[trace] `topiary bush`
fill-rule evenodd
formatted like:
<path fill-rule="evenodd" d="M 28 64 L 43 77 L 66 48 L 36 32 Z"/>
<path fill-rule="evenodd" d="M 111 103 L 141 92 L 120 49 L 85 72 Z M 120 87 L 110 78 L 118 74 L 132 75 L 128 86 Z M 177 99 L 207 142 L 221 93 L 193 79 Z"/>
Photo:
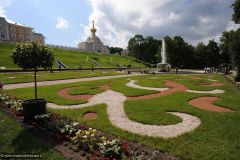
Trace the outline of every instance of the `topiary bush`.
<path fill-rule="evenodd" d="M 16 45 L 12 53 L 13 62 L 25 70 L 30 69 L 34 69 L 35 99 L 31 99 L 23 102 L 22 105 L 23 105 L 23 109 L 24 119 L 32 119 L 38 114 L 45 114 L 46 112 L 46 100 L 44 99 L 38 99 L 37 96 L 37 82 L 36 73 L 39 67 L 40 68 L 49 69 L 53 67 L 54 58 L 52 50 L 46 46 L 42 45 L 39 44 L 35 42 L 30 42 L 32 43 L 18 44 Z"/>

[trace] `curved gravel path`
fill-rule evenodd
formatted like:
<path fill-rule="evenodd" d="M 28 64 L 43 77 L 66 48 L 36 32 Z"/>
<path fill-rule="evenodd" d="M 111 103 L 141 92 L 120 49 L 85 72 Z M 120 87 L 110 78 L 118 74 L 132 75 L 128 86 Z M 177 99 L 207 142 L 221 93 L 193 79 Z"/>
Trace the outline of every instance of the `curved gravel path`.
<path fill-rule="evenodd" d="M 126 86 L 130 86 L 129 87 L 141 89 L 148 90 L 163 91 L 170 89 L 168 88 L 159 88 L 149 87 L 145 87 L 135 84 L 137 81 L 135 80 L 131 80 L 130 82 L 126 84 Z"/>
<path fill-rule="evenodd" d="M 196 85 L 204 86 L 208 86 L 217 87 L 224 86 L 224 83 L 217 82 L 213 82 L 211 83 L 199 83 Z"/>
<path fill-rule="evenodd" d="M 226 92 L 224 90 L 216 89 L 208 91 L 204 91 L 192 90 L 188 90 L 190 89 L 186 90 L 186 92 L 193 93 L 197 93 L 210 94 L 221 94 Z"/>
<path fill-rule="evenodd" d="M 131 80 L 130 82 L 125 85 L 133 88 L 135 88 L 147 90 L 151 90 L 162 91 L 173 90 L 176 92 L 177 91 L 183 91 L 191 93 L 195 93 L 212 94 L 221 94 L 226 92 L 223 90 L 216 89 L 208 91 L 203 91 L 193 90 L 187 89 L 187 87 L 181 84 L 174 82 L 167 80 L 169 81 L 165 81 L 167 86 L 173 87 L 171 88 L 161 88 L 147 87 L 143 87 L 134 83 L 136 83 L 136 80 Z M 145 96 L 145 97 L 148 96 L 148 97 L 152 95 L 152 96 L 155 95 L 159 96 L 166 95 L 167 95 L 167 92 L 161 92 L 163 93 L 159 93 L 148 95 Z M 144 96 L 138 96 L 140 97 L 144 97 Z M 175 87 L 175 91 L 174 89 Z M 167 91 L 169 92 L 171 91 Z"/>
<path fill-rule="evenodd" d="M 127 99 L 127 97 L 120 93 L 110 90 L 108 90 L 104 92 L 96 95 L 89 99 L 89 102 L 85 104 L 66 106 L 60 106 L 52 103 L 48 103 L 48 107 L 50 108 L 57 109 L 66 109 L 83 108 L 99 104 L 106 104 L 107 106 L 107 111 L 109 118 L 110 122 L 115 126 L 122 129 L 130 132 L 147 136 L 159 137 L 164 138 L 171 138 L 176 137 L 185 133 L 193 130 L 198 127 L 201 123 L 200 119 L 196 117 L 189 114 L 176 112 L 167 112 L 170 114 L 180 117 L 182 120 L 182 122 L 176 124 L 170 125 L 148 125 L 136 122 L 130 120 L 125 113 L 124 108 L 124 103 Z"/>
<path fill-rule="evenodd" d="M 168 80 L 166 80 L 165 83 L 165 85 L 169 86 L 170 88 L 164 91 L 152 94 L 140 96 L 132 96 L 128 97 L 128 100 L 139 100 L 148 99 L 155 98 L 163 96 L 166 96 L 172 94 L 176 92 L 183 92 L 187 90 L 186 86 L 182 85 L 183 84 L 178 83 Z"/>

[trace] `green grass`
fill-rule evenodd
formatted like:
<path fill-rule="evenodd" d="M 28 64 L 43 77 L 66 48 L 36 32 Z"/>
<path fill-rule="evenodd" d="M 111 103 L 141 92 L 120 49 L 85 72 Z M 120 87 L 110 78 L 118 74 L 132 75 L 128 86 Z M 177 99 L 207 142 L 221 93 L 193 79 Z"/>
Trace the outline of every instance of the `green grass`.
<path fill-rule="evenodd" d="M 177 111 L 191 114 L 200 118 L 202 123 L 199 127 L 191 132 L 187 133 L 175 138 L 169 139 L 156 138 L 138 135 L 127 132 L 113 126 L 108 119 L 105 105 L 94 106 L 82 109 L 54 110 L 49 111 L 59 113 L 65 116 L 91 126 L 118 136 L 123 137 L 131 141 L 141 143 L 149 146 L 158 148 L 164 152 L 168 152 L 183 159 L 219 160 L 228 159 L 238 160 L 240 156 L 240 107 L 240 92 L 230 84 L 220 75 L 215 75 L 210 79 L 216 79 L 225 84 L 225 86 L 215 88 L 223 89 L 227 92 L 223 94 L 217 94 L 221 99 L 215 102 L 215 104 L 236 110 L 234 113 L 219 113 L 211 112 L 199 109 L 192 106 L 187 103 L 187 100 L 201 96 L 214 96 L 214 94 L 201 94 L 180 92 L 172 94 L 168 96 L 145 100 L 133 101 L 126 101 L 124 108 L 128 117 L 132 120 L 146 124 L 155 124 L 160 125 L 175 124 L 181 121 L 178 117 L 171 115 L 165 112 L 172 111 Z M 44 87 L 39 87 L 41 94 L 47 93 L 51 95 L 57 104 L 66 104 L 66 100 L 60 101 L 61 98 L 56 98 L 56 91 L 61 88 L 82 85 L 89 85 L 96 86 L 96 83 L 112 83 L 112 89 L 120 92 L 128 96 L 133 96 L 153 93 L 155 92 L 138 89 L 135 89 L 125 86 L 125 83 L 129 82 L 128 78 L 123 78 L 119 79 L 116 79 L 92 82 L 78 83 Z M 148 76 L 134 77 L 130 77 L 133 79 L 138 80 L 138 84 L 144 83 L 144 86 L 157 87 L 164 86 L 163 81 L 167 79 L 183 83 L 191 89 L 209 90 L 213 89 L 211 87 L 199 86 L 194 83 L 201 80 L 175 80 L 177 79 L 183 78 L 183 76 L 177 75 L 146 75 Z M 18 90 L 6 91 L 10 94 L 27 98 L 29 95 L 30 89 L 16 89 Z M 90 111 L 96 112 L 98 116 L 96 120 L 87 121 L 82 119 L 83 114 Z M 205 81 L 209 78 L 208 75 L 197 75 Z M 148 79 L 155 76 L 158 79 Z M 90 91 L 89 87 L 86 91 Z M 33 96 L 33 90 L 31 90 L 32 94 Z"/>
<path fill-rule="evenodd" d="M 28 153 L 28 154 L 32 153 L 33 154 L 39 154 L 41 155 L 43 159 L 56 160 L 64 160 L 65 158 L 54 150 L 54 146 L 53 146 L 49 144 L 45 141 L 43 141 L 36 137 L 31 134 L 28 130 L 23 128 L 14 120 L 10 118 L 4 113 L 0 111 L 0 152 L 1 154 L 5 153 L 22 154 Z"/>
<path fill-rule="evenodd" d="M 96 61 L 96 62 L 104 67 L 116 67 L 117 64 L 125 65 L 129 65 L 137 67 L 140 66 L 146 66 L 143 64 L 138 62 L 134 59 L 130 57 L 126 57 L 117 55 L 113 55 L 96 53 L 87 53 L 80 51 L 70 51 L 59 49 L 53 49 L 54 53 L 55 59 L 61 61 L 65 64 L 71 68 L 76 68 L 80 67 L 80 66 L 84 68 L 88 67 L 92 67 L 92 61 Z M 14 64 L 11 57 L 14 46 L 15 45 L 11 44 L 0 43 L 0 67 L 3 66 L 7 68 L 18 68 L 18 66 Z M 59 68 L 55 65 L 54 63 L 54 68 Z"/>
<path fill-rule="evenodd" d="M 77 87 L 79 87 L 86 86 L 85 91 L 81 91 L 80 94 L 85 92 L 86 93 L 96 92 L 96 89 L 95 91 L 91 91 L 92 89 L 90 88 L 93 88 L 102 84 L 112 84 L 112 89 L 113 89 L 122 93 L 126 95 L 127 96 L 136 96 L 154 93 L 156 93 L 156 91 L 152 91 L 137 89 L 133 89 L 124 85 L 127 80 L 124 78 L 120 79 L 102 80 L 97 81 L 87 82 L 83 82 L 68 84 L 64 84 L 49 86 L 42 86 L 38 87 L 38 97 L 41 98 L 45 98 L 50 102 L 57 103 L 55 104 L 70 105 L 84 103 L 87 101 L 85 100 L 73 100 L 65 99 L 57 94 L 58 91 L 64 88 Z M 19 98 L 24 100 L 34 98 L 34 88 L 21 88 L 23 89 L 8 90 L 6 91 L 9 95 L 18 97 Z"/>
<path fill-rule="evenodd" d="M 109 76 L 124 74 L 124 73 L 112 71 L 101 71 L 98 70 L 94 71 L 66 71 L 50 73 L 51 72 L 38 72 L 37 75 L 37 81 L 60 80 L 65 79 L 88 78 L 87 77 Z M 33 73 L 0 73 L 0 80 L 4 82 L 4 84 L 20 83 L 27 82 L 33 82 L 34 80 Z"/>

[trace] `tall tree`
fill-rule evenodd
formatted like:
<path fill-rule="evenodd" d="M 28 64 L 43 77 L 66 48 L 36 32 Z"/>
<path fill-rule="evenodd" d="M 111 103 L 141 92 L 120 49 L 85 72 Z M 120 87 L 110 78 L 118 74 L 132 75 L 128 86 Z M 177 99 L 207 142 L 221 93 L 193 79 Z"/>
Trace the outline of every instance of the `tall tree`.
<path fill-rule="evenodd" d="M 109 52 L 110 50 L 110 54 L 114 54 L 119 53 L 120 55 L 123 50 L 122 48 L 118 47 L 110 47 Z"/>
<path fill-rule="evenodd" d="M 207 46 L 205 47 L 207 47 L 205 61 L 205 65 L 207 66 L 214 67 L 218 67 L 219 63 L 220 51 L 218 44 L 213 40 L 210 40 Z"/>
<path fill-rule="evenodd" d="M 158 52 L 160 43 L 160 41 L 153 38 L 154 37 L 149 36 L 145 38 L 141 35 L 136 35 L 130 39 L 128 43 L 128 49 L 130 53 L 131 56 L 133 56 L 138 59 L 149 63 L 156 63 L 157 61 L 157 59 L 155 57 L 155 56 Z"/>
<path fill-rule="evenodd" d="M 159 47 L 160 41 L 153 38 L 154 37 L 148 36 L 150 37 L 146 37 L 144 43 L 144 47 L 145 45 L 143 55 L 143 60 L 149 63 L 156 63 L 157 61 L 157 59 L 155 59 L 155 55 L 156 55 L 159 49 Z"/>
<path fill-rule="evenodd" d="M 234 31 L 232 30 L 228 32 L 227 31 L 222 33 L 221 39 L 220 39 L 222 44 L 221 45 L 223 49 L 223 52 L 228 53 L 229 53 L 231 60 L 232 66 L 237 69 L 237 75 L 236 80 L 239 81 L 240 81 L 240 28 L 236 31 Z"/>
<path fill-rule="evenodd" d="M 142 55 L 144 47 L 144 37 L 141 35 L 135 35 L 134 37 L 130 38 L 130 40 L 128 42 L 128 46 L 129 54 L 134 57 L 138 59 L 142 59 L 141 55 Z"/>
<path fill-rule="evenodd" d="M 240 24 L 240 0 L 236 0 L 233 4 L 232 6 L 233 8 L 234 14 L 233 12 L 232 19 L 235 23 Z"/>
<path fill-rule="evenodd" d="M 194 64 L 195 64 L 193 68 L 198 68 L 198 69 L 206 67 L 206 63 L 205 65 L 206 60 L 207 52 L 206 53 L 207 48 L 206 44 L 205 46 L 202 42 L 198 44 L 195 48 L 194 60 Z"/>
<path fill-rule="evenodd" d="M 194 54 L 194 47 L 185 42 L 183 38 L 179 36 L 175 36 L 172 40 L 170 37 L 165 37 L 166 44 L 167 48 L 167 62 L 171 64 L 173 68 L 174 67 L 180 67 L 189 68 L 192 66 L 192 62 Z"/>
<path fill-rule="evenodd" d="M 18 66 L 23 68 L 24 70 L 29 69 L 34 69 L 34 73 L 35 91 L 35 99 L 37 99 L 37 86 L 36 73 L 39 67 L 40 68 L 41 67 L 47 69 L 47 68 L 51 68 L 53 65 L 54 57 L 51 49 L 47 47 L 34 42 L 30 43 L 20 44 L 17 44 L 13 51 L 12 56 L 14 64 L 17 64 Z"/>

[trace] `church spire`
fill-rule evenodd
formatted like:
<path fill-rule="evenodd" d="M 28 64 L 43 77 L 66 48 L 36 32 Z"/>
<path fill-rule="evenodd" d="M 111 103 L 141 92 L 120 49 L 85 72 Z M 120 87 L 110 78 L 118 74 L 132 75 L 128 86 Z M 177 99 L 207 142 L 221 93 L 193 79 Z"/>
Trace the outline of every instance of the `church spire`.
<path fill-rule="evenodd" d="M 90 29 L 92 33 L 92 37 L 93 35 L 94 37 L 97 30 L 94 25 L 94 19 L 92 22 L 93 24 L 91 29 Z"/>

